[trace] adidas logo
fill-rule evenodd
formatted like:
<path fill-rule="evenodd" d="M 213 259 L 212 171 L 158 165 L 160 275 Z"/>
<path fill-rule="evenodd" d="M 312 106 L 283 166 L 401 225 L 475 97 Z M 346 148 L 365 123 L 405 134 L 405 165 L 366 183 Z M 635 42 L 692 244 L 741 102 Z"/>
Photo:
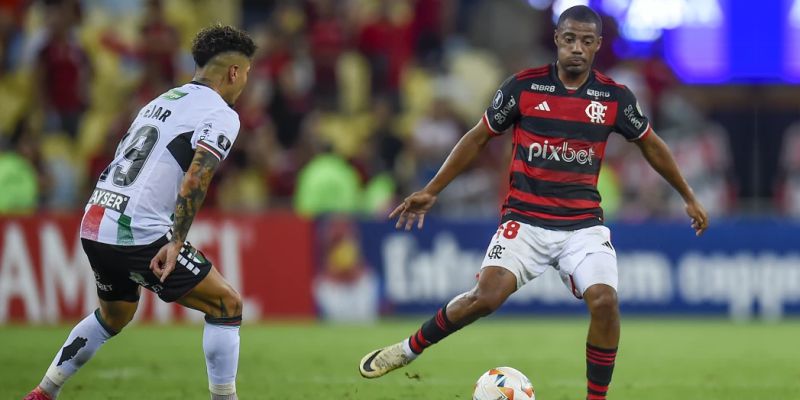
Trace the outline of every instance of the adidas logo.
<path fill-rule="evenodd" d="M 535 107 L 536 110 L 545 111 L 551 111 L 547 101 L 544 101 Z"/>

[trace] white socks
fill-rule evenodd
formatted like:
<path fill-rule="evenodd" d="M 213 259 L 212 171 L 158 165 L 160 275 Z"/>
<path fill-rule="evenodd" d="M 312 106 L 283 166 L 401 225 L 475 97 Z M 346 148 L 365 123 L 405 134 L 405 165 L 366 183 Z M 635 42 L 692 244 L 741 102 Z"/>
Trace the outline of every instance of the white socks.
<path fill-rule="evenodd" d="M 45 391 L 55 398 L 66 381 L 80 369 L 85 363 L 91 359 L 100 346 L 116 333 L 110 332 L 101 324 L 98 310 L 86 317 L 73 328 L 62 348 L 57 354 L 47 371 L 39 386 Z"/>
<path fill-rule="evenodd" d="M 238 364 L 240 339 L 238 325 L 219 325 L 206 322 L 204 327 L 203 344 L 207 367 L 209 386 L 213 400 L 236 400 L 235 382 Z"/>
<path fill-rule="evenodd" d="M 403 340 L 402 345 L 403 351 L 407 358 L 411 359 L 412 360 L 416 359 L 419 354 L 415 353 L 411 350 L 409 339 L 410 338 L 407 338 Z"/>
<path fill-rule="evenodd" d="M 91 359 L 99 348 L 103 344 L 116 333 L 107 328 L 100 322 L 99 310 L 86 317 L 73 328 L 62 348 L 56 355 L 39 386 L 55 399 L 66 381 L 80 369 L 85 363 Z M 203 341 L 203 347 L 206 359 L 209 384 L 212 400 L 237 400 L 235 382 L 238 364 L 240 339 L 239 332 L 240 316 L 238 321 L 230 320 L 222 323 L 232 323 L 237 325 L 224 325 L 205 322 Z"/>

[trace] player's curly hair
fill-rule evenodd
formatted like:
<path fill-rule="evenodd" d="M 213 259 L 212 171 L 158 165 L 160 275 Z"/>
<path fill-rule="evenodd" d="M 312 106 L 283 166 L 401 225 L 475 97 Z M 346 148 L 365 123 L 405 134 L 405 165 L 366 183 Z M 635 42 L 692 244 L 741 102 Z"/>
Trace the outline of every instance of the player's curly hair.
<path fill-rule="evenodd" d="M 574 21 L 589 23 L 595 23 L 598 35 L 602 35 L 603 26 L 601 17 L 594 10 L 587 6 L 579 5 L 568 8 L 563 12 L 562 12 L 557 22 L 556 27 L 560 29 L 565 20 L 570 19 Z"/>
<path fill-rule="evenodd" d="M 191 52 L 194 60 L 199 67 L 203 67 L 215 56 L 221 53 L 230 52 L 237 52 L 251 58 L 256 50 L 256 46 L 251 38 L 246 32 L 227 25 L 216 24 L 201 30 L 193 40 Z"/>

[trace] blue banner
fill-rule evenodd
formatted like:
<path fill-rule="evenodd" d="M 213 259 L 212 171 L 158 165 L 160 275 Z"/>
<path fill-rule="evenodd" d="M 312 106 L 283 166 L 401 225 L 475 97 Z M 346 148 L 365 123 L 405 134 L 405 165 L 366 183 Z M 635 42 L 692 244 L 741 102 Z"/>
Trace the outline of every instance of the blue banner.
<path fill-rule="evenodd" d="M 717 221 L 704 236 L 696 237 L 688 224 L 667 223 L 613 224 L 609 226 L 618 255 L 619 277 L 619 294 L 622 312 L 632 314 L 717 314 L 742 319 L 758 316 L 768 319 L 778 319 L 787 314 L 800 315 L 800 224 L 777 221 Z M 497 231 L 497 222 L 462 222 L 427 219 L 423 231 L 404 232 L 395 230 L 391 222 L 360 222 L 357 227 L 364 261 L 378 276 L 378 296 L 383 312 L 394 314 L 431 312 L 456 295 L 468 290 L 476 284 L 476 276 L 491 238 Z M 566 289 L 555 270 L 550 270 L 512 295 L 498 313 L 583 313 L 586 307 Z"/>

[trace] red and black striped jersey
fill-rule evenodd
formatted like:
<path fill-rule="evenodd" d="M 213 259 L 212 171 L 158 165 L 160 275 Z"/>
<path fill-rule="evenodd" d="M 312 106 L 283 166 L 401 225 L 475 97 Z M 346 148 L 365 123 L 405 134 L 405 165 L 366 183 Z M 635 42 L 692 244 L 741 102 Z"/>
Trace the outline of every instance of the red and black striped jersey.
<path fill-rule="evenodd" d="M 586 82 L 577 90 L 567 90 L 557 76 L 556 64 L 524 70 L 508 78 L 501 86 L 482 118 L 493 134 L 500 135 L 513 127 L 513 155 L 510 170 L 510 188 L 502 209 L 502 221 L 515 219 L 548 229 L 561 230 L 574 230 L 602 224 L 603 218 L 597 182 L 609 133 L 617 132 L 630 141 L 641 140 L 651 131 L 648 118 L 643 115 L 635 97 L 629 89 L 595 70 L 591 71 Z"/>

